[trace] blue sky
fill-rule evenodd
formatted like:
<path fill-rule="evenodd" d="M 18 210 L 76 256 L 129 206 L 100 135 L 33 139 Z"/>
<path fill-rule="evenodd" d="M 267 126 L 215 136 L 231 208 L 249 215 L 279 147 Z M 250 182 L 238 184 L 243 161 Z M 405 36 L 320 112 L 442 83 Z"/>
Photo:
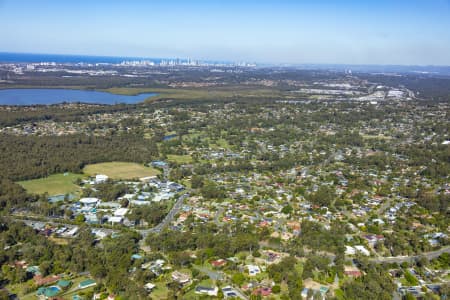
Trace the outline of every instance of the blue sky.
<path fill-rule="evenodd" d="M 384 0 L 372 1 L 328 0 L 292 1 L 198 0 L 159 1 L 79 0 L 0 0 L 0 52 L 50 53 L 152 57 L 189 57 L 199 59 L 250 61 L 265 63 L 302 63 L 450 65 L 450 0 Z"/>

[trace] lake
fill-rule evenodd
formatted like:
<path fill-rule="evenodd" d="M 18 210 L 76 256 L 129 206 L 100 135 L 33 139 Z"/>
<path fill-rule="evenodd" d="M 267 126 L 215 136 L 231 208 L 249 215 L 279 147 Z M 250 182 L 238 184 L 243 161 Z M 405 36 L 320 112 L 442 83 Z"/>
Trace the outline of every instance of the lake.
<path fill-rule="evenodd" d="M 55 104 L 65 102 L 78 102 L 96 104 L 108 104 L 110 105 L 122 103 L 131 104 L 142 102 L 148 98 L 157 95 L 154 93 L 146 93 L 135 95 L 120 95 L 104 92 L 80 90 L 62 89 L 5 89 L 0 91 L 0 105 L 44 105 Z"/>
<path fill-rule="evenodd" d="M 172 135 L 168 135 L 163 137 L 163 141 L 168 141 L 176 137 L 178 135 L 174 134 L 170 134 Z"/>

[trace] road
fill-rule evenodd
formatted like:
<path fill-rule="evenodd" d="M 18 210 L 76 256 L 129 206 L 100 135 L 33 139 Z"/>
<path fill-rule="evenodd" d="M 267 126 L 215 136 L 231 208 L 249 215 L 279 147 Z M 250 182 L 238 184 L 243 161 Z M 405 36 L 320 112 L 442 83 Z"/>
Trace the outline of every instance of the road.
<path fill-rule="evenodd" d="M 393 263 L 412 262 L 422 257 L 424 257 L 428 259 L 428 260 L 436 258 L 442 254 L 445 253 L 450 253 L 450 246 L 446 246 L 438 250 L 429 252 L 426 252 L 419 255 L 411 256 L 407 256 L 385 257 L 380 257 L 368 259 L 372 262 L 379 263 Z"/>
<path fill-rule="evenodd" d="M 219 280 L 224 280 L 225 278 L 224 273 L 211 270 L 205 267 L 199 266 L 195 266 L 193 267 L 202 273 L 206 274 L 210 279 L 218 281 Z"/>
<path fill-rule="evenodd" d="M 220 217 L 223 213 L 225 209 L 224 207 L 220 207 L 217 211 L 214 218 L 214 221 L 217 226 L 220 226 L 221 224 L 219 217 L 220 219 Z"/>
<path fill-rule="evenodd" d="M 179 197 L 175 203 L 172 208 L 163 220 L 163 221 L 156 226 L 150 229 L 141 230 L 137 230 L 143 237 L 144 241 L 148 234 L 153 233 L 159 233 L 171 223 L 175 215 L 179 212 L 183 205 L 184 200 L 190 195 L 187 192 Z"/>
<path fill-rule="evenodd" d="M 381 256 L 377 257 L 369 258 L 369 261 L 375 263 L 392 263 L 413 262 L 421 257 L 425 257 L 429 260 L 436 258 L 444 253 L 450 253 L 450 246 L 446 246 L 436 251 L 425 252 L 421 254 L 410 256 L 405 256 L 385 257 Z M 336 257 L 335 254 L 330 253 L 326 252 L 316 252 L 319 254 L 328 258 L 333 261 Z M 346 256 L 346 260 L 349 261 L 354 258 Z M 305 249 L 305 252 L 310 252 L 310 250 Z"/>

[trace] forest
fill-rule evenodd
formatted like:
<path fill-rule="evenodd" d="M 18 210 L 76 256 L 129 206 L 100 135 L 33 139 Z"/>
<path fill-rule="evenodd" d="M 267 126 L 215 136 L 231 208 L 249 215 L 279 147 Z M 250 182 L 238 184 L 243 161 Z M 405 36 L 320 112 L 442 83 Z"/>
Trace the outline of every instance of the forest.
<path fill-rule="evenodd" d="M 3 170 L 0 176 L 12 180 L 25 180 L 44 177 L 55 173 L 68 172 L 80 173 L 85 165 L 91 163 L 114 161 L 122 161 L 143 163 L 147 163 L 158 156 L 158 149 L 154 141 L 150 139 L 143 139 L 142 136 L 132 135 L 123 135 L 103 137 L 81 135 L 36 137 L 32 136 L 24 137 L 22 136 L 0 135 L 0 150 L 2 154 L 0 158 L 0 166 Z"/>

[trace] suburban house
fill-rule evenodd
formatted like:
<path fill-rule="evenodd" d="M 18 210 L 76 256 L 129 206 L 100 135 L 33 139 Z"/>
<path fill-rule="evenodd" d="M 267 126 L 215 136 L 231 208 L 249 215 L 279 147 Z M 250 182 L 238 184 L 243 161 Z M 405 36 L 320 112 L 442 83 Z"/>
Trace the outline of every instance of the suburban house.
<path fill-rule="evenodd" d="M 218 290 L 217 286 L 213 287 L 211 287 L 197 286 L 195 289 L 195 293 L 198 294 L 202 294 L 210 296 L 217 296 L 218 292 Z"/>
<path fill-rule="evenodd" d="M 177 282 L 182 285 L 186 285 L 186 284 L 190 283 L 190 276 L 186 274 L 182 273 L 178 271 L 174 271 L 171 276 L 173 280 Z"/>

